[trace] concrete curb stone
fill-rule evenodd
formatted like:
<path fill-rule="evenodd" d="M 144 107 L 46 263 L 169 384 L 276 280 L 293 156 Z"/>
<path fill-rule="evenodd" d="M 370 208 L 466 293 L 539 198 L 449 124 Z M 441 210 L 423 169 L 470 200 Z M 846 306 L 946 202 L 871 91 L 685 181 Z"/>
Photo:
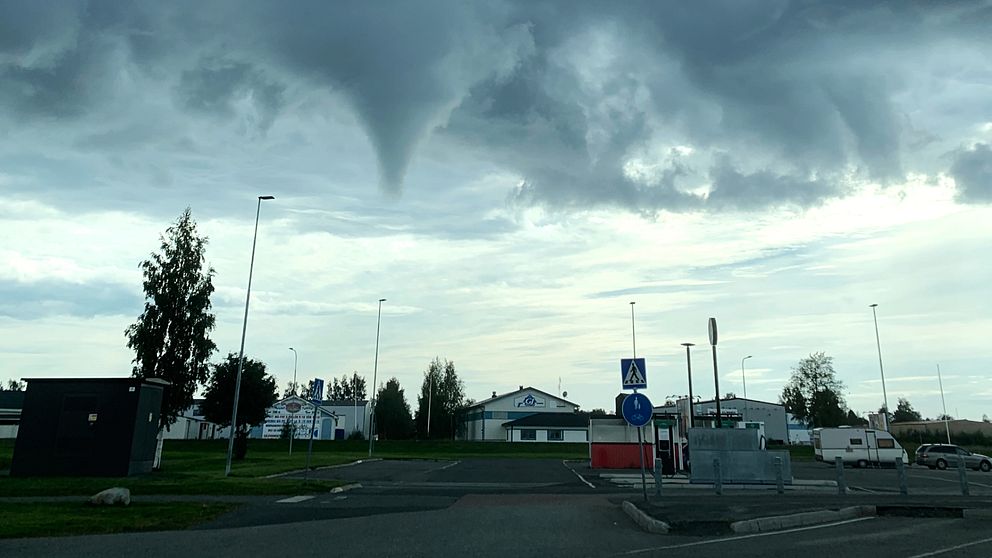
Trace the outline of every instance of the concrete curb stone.
<path fill-rule="evenodd" d="M 876 506 L 852 506 L 836 510 L 827 510 L 799 513 L 781 516 L 774 516 L 734 522 L 730 524 L 731 530 L 736 533 L 754 533 L 772 531 L 857 518 L 876 515 Z"/>
<path fill-rule="evenodd" d="M 664 522 L 653 518 L 641 510 L 633 503 L 625 500 L 622 504 L 623 511 L 643 530 L 650 533 L 661 534 L 666 534 L 670 531 L 670 526 Z"/>
<path fill-rule="evenodd" d="M 964 519 L 992 519 L 992 509 L 986 509 L 966 508 L 962 511 Z"/>

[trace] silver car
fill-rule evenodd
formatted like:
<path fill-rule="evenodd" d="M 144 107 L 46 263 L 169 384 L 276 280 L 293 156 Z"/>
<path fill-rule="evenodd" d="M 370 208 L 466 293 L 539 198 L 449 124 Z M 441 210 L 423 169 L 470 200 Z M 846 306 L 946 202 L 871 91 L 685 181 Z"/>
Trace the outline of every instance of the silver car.
<path fill-rule="evenodd" d="M 924 465 L 930 468 L 943 470 L 949 467 L 956 467 L 960 459 L 964 459 L 965 467 L 986 472 L 992 471 L 992 458 L 981 454 L 977 454 L 955 445 L 943 444 L 935 444 L 924 448 L 917 452 L 917 464 Z"/>

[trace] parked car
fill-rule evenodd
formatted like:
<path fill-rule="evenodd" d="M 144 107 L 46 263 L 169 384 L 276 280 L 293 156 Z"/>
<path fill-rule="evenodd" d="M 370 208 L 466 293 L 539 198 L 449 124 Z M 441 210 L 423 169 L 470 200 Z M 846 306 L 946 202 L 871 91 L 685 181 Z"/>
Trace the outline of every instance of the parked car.
<path fill-rule="evenodd" d="M 923 458 L 923 455 L 926 450 L 934 444 L 922 444 L 917 447 L 914 457 L 913 463 L 920 465 L 925 465 Z"/>
<path fill-rule="evenodd" d="M 917 458 L 917 463 L 933 469 L 945 470 L 949 466 L 957 466 L 959 459 L 963 458 L 966 467 L 985 472 L 992 471 L 992 458 L 981 454 L 977 454 L 955 445 L 943 444 L 933 444 L 923 449 L 922 454 L 918 449 Z"/>

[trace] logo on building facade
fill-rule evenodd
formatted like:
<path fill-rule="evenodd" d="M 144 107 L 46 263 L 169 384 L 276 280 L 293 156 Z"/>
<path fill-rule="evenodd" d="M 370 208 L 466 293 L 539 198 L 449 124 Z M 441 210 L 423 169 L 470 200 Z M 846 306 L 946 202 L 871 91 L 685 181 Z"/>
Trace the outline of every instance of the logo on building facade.
<path fill-rule="evenodd" d="M 515 398 L 514 403 L 515 407 L 525 407 L 542 408 L 546 407 L 546 403 L 545 399 L 536 397 L 532 394 L 525 395 L 527 396 Z"/>

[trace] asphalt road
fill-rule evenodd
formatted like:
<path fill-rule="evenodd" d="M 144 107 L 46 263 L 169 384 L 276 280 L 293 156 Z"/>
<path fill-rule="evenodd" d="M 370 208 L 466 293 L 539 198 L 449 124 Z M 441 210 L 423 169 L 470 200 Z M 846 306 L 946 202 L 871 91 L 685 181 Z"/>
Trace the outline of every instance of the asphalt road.
<path fill-rule="evenodd" d="M 945 495 L 960 494 L 959 474 L 957 470 L 933 470 L 919 466 L 906 466 L 907 483 L 910 494 L 924 494 Z M 897 493 L 899 489 L 899 481 L 897 471 L 893 468 L 869 469 L 845 468 L 843 472 L 845 482 L 850 489 L 872 493 Z M 798 479 L 837 480 L 835 465 L 818 462 L 792 462 L 793 477 Z M 971 494 L 992 494 L 992 473 L 984 473 L 967 469 L 966 476 Z"/>
<path fill-rule="evenodd" d="M 734 537 L 703 528 L 670 535 L 651 535 L 638 529 L 617 504 L 637 495 L 592 477 L 592 487 L 571 470 L 575 464 L 554 460 L 501 459 L 469 459 L 445 461 L 413 460 L 375 461 L 314 472 L 310 475 L 359 483 L 363 487 L 341 493 L 287 497 L 253 497 L 243 508 L 191 531 L 0 541 L 0 557 L 174 556 L 211 557 L 271 555 L 314 556 L 444 556 L 466 554 L 473 556 L 667 556 L 679 555 L 735 557 L 802 554 L 804 558 L 847 556 L 854 557 L 992 556 L 992 520 L 880 517 L 776 533 Z M 666 491 L 663 501 L 675 515 L 691 521 L 741 516 L 756 517 L 875 502 L 915 502 L 992 507 L 992 498 L 976 495 L 969 498 L 919 495 L 906 499 L 884 491 L 895 477 L 893 471 L 844 469 L 850 485 L 864 488 L 846 497 L 815 492 L 780 495 L 770 492 L 717 496 L 701 490 Z M 921 487 L 942 487 L 951 473 L 913 469 Z M 796 468 L 796 476 L 830 479 L 831 466 L 807 462 Z"/>

